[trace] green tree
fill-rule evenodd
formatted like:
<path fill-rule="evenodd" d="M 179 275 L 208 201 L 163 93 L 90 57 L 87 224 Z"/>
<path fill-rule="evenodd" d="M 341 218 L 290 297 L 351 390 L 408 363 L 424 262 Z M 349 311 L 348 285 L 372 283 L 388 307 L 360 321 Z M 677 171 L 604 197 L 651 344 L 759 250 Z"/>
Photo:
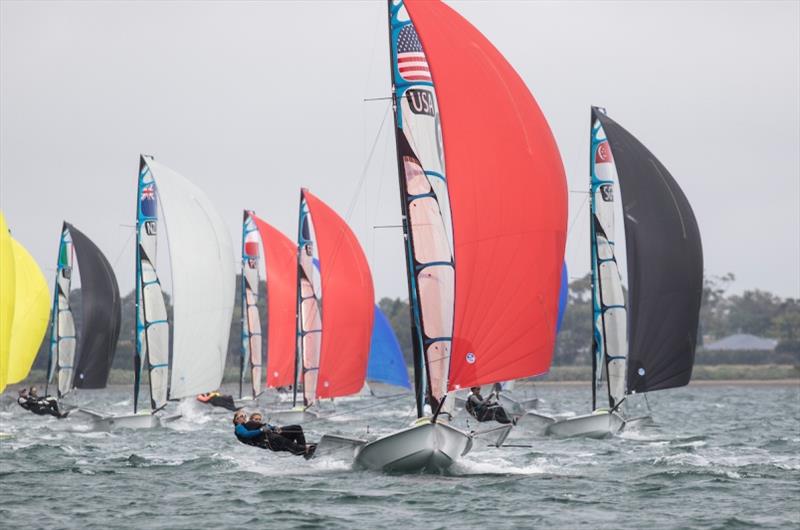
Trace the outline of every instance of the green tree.
<path fill-rule="evenodd" d="M 727 302 L 729 307 L 727 312 L 725 325 L 727 333 L 746 333 L 763 336 L 770 334 L 773 319 L 781 313 L 782 307 L 782 300 L 773 294 L 762 290 L 749 290 L 740 295 L 736 295 L 729 297 Z"/>

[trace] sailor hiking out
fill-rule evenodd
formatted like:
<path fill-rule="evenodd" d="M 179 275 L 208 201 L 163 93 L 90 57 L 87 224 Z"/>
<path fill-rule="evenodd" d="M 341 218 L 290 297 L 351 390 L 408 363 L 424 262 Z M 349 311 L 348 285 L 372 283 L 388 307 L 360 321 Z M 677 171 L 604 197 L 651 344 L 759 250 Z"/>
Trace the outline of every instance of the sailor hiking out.
<path fill-rule="evenodd" d="M 51 396 L 39 397 L 36 387 L 31 387 L 30 390 L 24 388 L 19 390 L 18 394 L 17 403 L 24 409 L 38 415 L 51 415 L 58 418 L 63 418 L 67 416 L 68 412 L 62 413 L 59 409 L 57 399 Z"/>
<path fill-rule="evenodd" d="M 285 451 L 309 459 L 314 455 L 317 444 L 311 444 L 306 442 L 302 426 L 298 425 L 276 426 L 263 422 L 263 416 L 259 413 L 254 413 L 248 418 L 244 411 L 240 410 L 234 414 L 233 421 L 235 427 L 234 434 L 239 441 L 245 444 L 276 452 Z"/>

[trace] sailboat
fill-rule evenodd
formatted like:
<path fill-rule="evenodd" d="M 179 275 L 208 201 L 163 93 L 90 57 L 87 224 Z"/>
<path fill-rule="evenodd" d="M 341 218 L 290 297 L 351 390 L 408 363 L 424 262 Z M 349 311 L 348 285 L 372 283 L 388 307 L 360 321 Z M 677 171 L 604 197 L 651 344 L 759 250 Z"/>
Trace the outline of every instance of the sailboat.
<path fill-rule="evenodd" d="M 641 142 L 597 107 L 592 107 L 590 125 L 591 221 L 590 228 L 592 269 L 593 345 L 592 413 L 559 421 L 547 428 L 549 433 L 561 436 L 606 436 L 622 429 L 627 421 L 620 408 L 629 395 L 683 386 L 689 384 L 694 360 L 703 278 L 703 257 L 699 228 L 688 200 L 670 173 Z M 615 181 L 619 182 L 624 215 L 629 293 L 626 307 L 615 251 L 614 219 Z"/>
<path fill-rule="evenodd" d="M 235 294 L 235 279 L 232 243 L 225 223 L 205 193 L 181 175 L 143 154 L 140 158 L 137 197 L 136 250 L 136 304 L 133 415 L 121 416 L 100 416 L 96 421 L 100 427 L 122 426 L 133 428 L 157 427 L 161 422 L 157 414 L 171 401 L 219 389 L 224 370 Z M 158 205 L 160 201 L 167 231 L 172 277 L 172 318 L 170 323 L 157 265 Z M 149 376 L 149 402 L 140 411 L 140 388 L 144 372 Z"/>
<path fill-rule="evenodd" d="M 368 443 L 357 453 L 356 464 L 364 468 L 396 471 L 443 470 L 471 450 L 473 437 L 448 422 L 454 404 L 447 392 L 542 374 L 549 368 L 555 339 L 559 281 L 566 233 L 566 182 L 559 152 L 546 121 L 524 82 L 492 44 L 455 11 L 440 2 L 393 0 L 389 2 L 390 54 L 398 169 L 414 353 L 414 375 L 417 419 L 411 426 Z"/>
<path fill-rule="evenodd" d="M 45 334 L 47 326 L 49 301 L 47 284 L 41 269 L 27 250 L 11 236 L 3 214 L 0 212 L 0 288 L 0 365 L 0 393 L 9 384 L 18 383 L 27 377 Z"/>
<path fill-rule="evenodd" d="M 57 395 L 60 399 L 70 393 L 73 388 L 98 389 L 106 387 L 117 345 L 121 321 L 121 304 L 118 284 L 111 265 L 97 246 L 84 234 L 68 222 L 64 222 L 61 231 L 51 316 L 51 330 L 48 369 L 48 386 L 55 379 L 57 383 Z M 77 257 L 81 283 L 81 317 L 79 333 L 76 328 L 70 303 L 70 292 L 74 257 Z"/>
<path fill-rule="evenodd" d="M 304 187 L 301 191 L 298 229 L 296 291 L 297 327 L 295 379 L 293 390 L 293 405 L 306 411 L 320 400 L 356 394 L 361 390 L 365 382 L 374 316 L 374 291 L 371 274 L 365 256 L 357 239 L 344 220 L 327 205 Z M 314 266 L 317 259 L 320 266 Z"/>

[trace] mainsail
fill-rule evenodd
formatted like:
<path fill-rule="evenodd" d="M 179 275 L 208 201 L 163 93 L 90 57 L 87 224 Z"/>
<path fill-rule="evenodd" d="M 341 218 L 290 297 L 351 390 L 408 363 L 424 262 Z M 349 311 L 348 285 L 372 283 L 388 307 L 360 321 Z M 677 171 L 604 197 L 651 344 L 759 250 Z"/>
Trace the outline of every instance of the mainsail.
<path fill-rule="evenodd" d="M 27 377 L 46 332 L 49 314 L 49 295 L 47 283 L 40 268 L 34 259 L 20 243 L 12 238 L 11 242 L 14 256 L 15 300 L 13 323 L 11 327 L 7 377 L 7 384 L 17 383 Z"/>
<path fill-rule="evenodd" d="M 266 276 L 267 318 L 267 344 L 266 383 L 268 388 L 287 387 L 295 384 L 295 361 L 297 334 L 296 328 L 297 276 L 297 245 L 282 233 L 258 217 L 253 213 L 252 217 L 258 229 L 264 252 Z"/>
<path fill-rule="evenodd" d="M 51 315 L 52 324 L 50 342 L 50 353 L 48 367 L 48 385 L 54 378 L 57 382 L 57 394 L 60 398 L 70 392 L 72 387 L 77 339 L 73 313 L 70 304 L 71 281 L 73 268 L 74 254 L 73 242 L 68 225 L 63 223 L 59 244 L 54 293 Z"/>
<path fill-rule="evenodd" d="M 440 2 L 407 1 L 390 3 L 392 74 L 395 96 L 396 132 L 404 224 L 406 228 L 410 296 L 416 358 L 425 357 L 432 402 L 440 399 L 445 391 L 538 375 L 549 369 L 557 327 L 558 299 L 566 231 L 567 193 L 565 175 L 558 150 L 546 120 L 521 78 L 485 37 L 453 10 Z M 417 362 L 418 414 L 422 415 L 420 400 L 420 366 Z"/>
<path fill-rule="evenodd" d="M 315 243 L 315 233 L 306 198 L 305 189 L 301 193 L 297 249 L 297 348 L 295 386 L 295 404 L 298 384 L 302 381 L 304 405 L 309 406 L 316 400 L 322 333 L 322 326 L 319 279 L 314 266 L 315 255 L 317 251 Z"/>
<path fill-rule="evenodd" d="M 612 409 L 624 398 L 627 349 L 627 315 L 618 266 L 615 256 L 614 209 L 614 189 L 617 176 L 613 155 L 602 126 L 595 115 L 597 111 L 593 107 L 590 125 L 590 191 L 591 214 L 590 226 L 592 277 L 592 299 L 594 331 L 592 344 L 594 377 L 593 382 L 593 409 L 598 408 L 597 389 L 601 386 L 604 373 L 607 381 L 608 404 Z"/>
<path fill-rule="evenodd" d="M 699 228 L 688 200 L 670 173 L 647 148 L 626 130 L 603 113 L 593 109 L 593 113 L 606 135 L 612 151 L 621 190 L 626 240 L 628 279 L 628 351 L 627 390 L 630 394 L 687 385 L 693 368 L 703 281 L 703 256 Z"/>
<path fill-rule="evenodd" d="M 4 391 L 7 383 L 10 343 L 15 301 L 15 272 L 12 239 L 4 215 L 0 211 L 0 392 Z"/>
<path fill-rule="evenodd" d="M 322 331 L 319 367 L 315 398 L 320 399 L 337 397 L 358 393 L 364 385 L 366 373 L 374 315 L 374 289 L 368 263 L 358 240 L 342 218 L 326 204 L 306 189 L 302 194 L 313 222 L 321 270 L 321 327 Z M 306 264 L 302 258 L 306 253 L 301 250 L 301 265 Z"/>
<path fill-rule="evenodd" d="M 164 297 L 161 285 L 156 269 L 157 234 L 158 224 L 158 196 L 153 174 L 148 164 L 151 160 L 141 156 L 140 160 L 137 197 L 136 294 L 136 348 L 134 372 L 135 376 L 134 393 L 134 412 L 138 407 L 139 385 L 143 368 L 148 370 L 150 390 L 150 402 L 152 410 L 158 410 L 166 404 L 169 372 L 169 325 Z"/>
<path fill-rule="evenodd" d="M 260 318 L 257 305 L 259 297 L 259 272 L 260 244 L 258 230 L 254 220 L 254 212 L 245 210 L 243 221 L 242 246 L 241 299 L 241 346 L 242 356 L 240 366 L 240 397 L 242 393 L 242 387 L 249 367 L 251 378 L 251 394 L 254 399 L 262 392 L 262 338 Z"/>
<path fill-rule="evenodd" d="M 155 250 L 156 194 L 160 202 L 168 230 L 173 294 L 173 335 L 171 355 L 162 357 L 162 348 L 169 344 L 168 325 L 153 261 L 140 267 L 144 274 L 142 285 L 158 287 L 152 297 L 160 299 L 161 305 L 155 313 L 150 314 L 151 301 L 145 295 L 144 322 L 148 327 L 147 332 L 156 327 L 165 330 L 158 333 L 159 359 L 150 356 L 151 390 L 154 371 L 162 370 L 163 374 L 158 374 L 159 384 L 165 386 L 167 373 L 169 378 L 168 398 L 178 399 L 217 389 L 221 383 L 226 359 L 235 292 L 235 277 L 232 242 L 224 222 L 206 195 L 186 178 L 150 158 L 142 157 L 140 180 L 140 214 L 139 234 L 152 235 L 152 248 L 145 249 L 140 243 L 140 250 Z M 167 394 L 159 388 L 158 401 L 153 400 L 156 409 Z M 148 220 L 152 222 L 152 234 L 147 233 Z M 144 206 L 148 212 L 141 212 Z"/>

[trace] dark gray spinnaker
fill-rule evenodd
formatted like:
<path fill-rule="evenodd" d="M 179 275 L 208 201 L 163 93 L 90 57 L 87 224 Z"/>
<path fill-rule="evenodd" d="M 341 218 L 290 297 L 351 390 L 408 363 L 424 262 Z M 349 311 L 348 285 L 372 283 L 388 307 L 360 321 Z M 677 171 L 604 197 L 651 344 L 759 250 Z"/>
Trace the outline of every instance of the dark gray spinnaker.
<path fill-rule="evenodd" d="M 693 368 L 703 283 L 703 253 L 698 225 L 688 200 L 670 173 L 646 147 L 625 129 L 594 107 L 592 112 L 602 125 L 613 153 L 620 186 L 625 229 L 628 277 L 628 350 L 627 393 L 637 393 L 683 386 L 689 382 Z"/>
<path fill-rule="evenodd" d="M 70 224 L 66 223 L 71 235 L 77 259 L 81 282 L 81 324 L 79 335 L 76 367 L 73 384 L 75 388 L 92 389 L 105 388 L 109 375 L 117 345 L 121 321 L 121 303 L 117 279 L 110 264 L 102 252 L 87 236 Z"/>

